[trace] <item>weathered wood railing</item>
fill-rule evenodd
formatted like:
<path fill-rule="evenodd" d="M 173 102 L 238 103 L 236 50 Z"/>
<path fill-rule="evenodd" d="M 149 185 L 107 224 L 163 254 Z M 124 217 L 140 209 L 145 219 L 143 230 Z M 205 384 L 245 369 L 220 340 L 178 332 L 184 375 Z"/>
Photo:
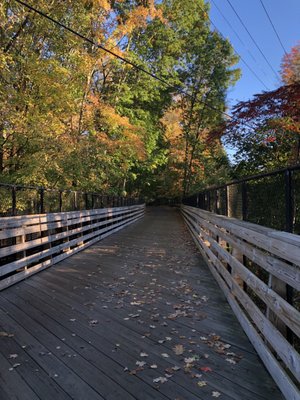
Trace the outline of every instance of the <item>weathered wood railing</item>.
<path fill-rule="evenodd" d="M 78 252 L 130 224 L 143 216 L 145 208 L 144 204 L 131 206 L 100 209 L 33 215 L 0 218 L 0 290 L 13 284 Z"/>
<path fill-rule="evenodd" d="M 186 222 L 202 254 L 206 260 L 211 271 L 227 298 L 240 323 L 272 376 L 287 400 L 300 400 L 299 388 L 300 376 L 300 355 L 285 337 L 286 329 L 290 329 L 299 339 L 300 335 L 300 312 L 286 301 L 286 284 L 300 292 L 300 236 L 274 230 L 242 221 L 218 215 L 191 206 L 182 206 L 182 212 Z"/>

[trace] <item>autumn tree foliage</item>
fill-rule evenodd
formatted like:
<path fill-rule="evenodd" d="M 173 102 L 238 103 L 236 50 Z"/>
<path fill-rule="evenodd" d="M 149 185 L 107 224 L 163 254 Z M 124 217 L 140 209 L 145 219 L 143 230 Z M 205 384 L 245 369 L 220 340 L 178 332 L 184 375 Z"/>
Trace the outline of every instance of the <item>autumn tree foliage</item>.
<path fill-rule="evenodd" d="M 113 194 L 144 194 L 150 196 L 186 193 L 197 188 L 200 179 L 203 183 L 216 162 L 226 166 L 226 158 L 219 140 L 209 149 L 205 148 L 205 138 L 210 130 L 223 121 L 220 112 L 225 109 L 225 91 L 239 75 L 233 67 L 236 61 L 229 43 L 215 32 L 211 32 L 208 17 L 208 7 L 203 0 L 190 1 L 182 0 L 145 1 L 141 0 L 56 0 L 49 2 L 45 0 L 31 0 L 31 4 L 98 43 L 168 81 L 168 86 L 153 79 L 109 54 L 69 33 L 15 2 L 3 0 L 0 5 L 0 181 L 101 191 Z M 166 124 L 173 112 L 175 120 Z"/>
<path fill-rule="evenodd" d="M 232 110 L 232 119 L 226 123 L 226 127 L 219 131 L 220 136 L 224 135 L 225 140 L 237 150 L 236 155 L 236 164 L 235 169 L 238 174 L 242 175 L 272 170 L 300 163 L 300 63 L 300 47 L 298 45 L 292 48 L 291 52 L 283 57 L 282 68 L 281 72 L 284 85 L 275 90 L 254 95 L 252 100 L 238 103 Z"/>
<path fill-rule="evenodd" d="M 286 54 L 283 58 L 281 71 L 282 79 L 284 83 L 286 85 L 295 83 L 300 82 L 300 43 L 297 44 L 297 45 L 292 48 L 290 53 Z"/>

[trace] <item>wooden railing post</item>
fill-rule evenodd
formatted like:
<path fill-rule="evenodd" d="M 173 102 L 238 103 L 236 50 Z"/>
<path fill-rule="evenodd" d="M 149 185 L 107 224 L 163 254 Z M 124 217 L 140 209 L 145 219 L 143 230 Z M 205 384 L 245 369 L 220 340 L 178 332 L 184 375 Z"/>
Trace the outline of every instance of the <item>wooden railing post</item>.
<path fill-rule="evenodd" d="M 229 186 L 227 186 L 227 207 L 228 217 L 236 217 L 236 213 L 237 197 L 238 194 L 237 191 L 233 185 Z M 244 254 L 236 247 L 231 245 L 232 249 L 232 256 L 237 260 L 242 263 L 244 262 Z M 238 273 L 232 265 L 230 268 L 232 277 L 233 277 L 240 287 L 243 288 L 244 286 L 244 282 L 241 278 Z"/>

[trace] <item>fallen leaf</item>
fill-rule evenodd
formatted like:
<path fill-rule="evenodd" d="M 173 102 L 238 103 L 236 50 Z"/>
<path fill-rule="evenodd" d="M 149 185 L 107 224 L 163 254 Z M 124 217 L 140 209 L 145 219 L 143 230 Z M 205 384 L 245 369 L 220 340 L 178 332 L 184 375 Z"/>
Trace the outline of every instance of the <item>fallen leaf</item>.
<path fill-rule="evenodd" d="M 226 361 L 232 364 L 236 364 L 236 361 L 230 358 L 227 358 Z"/>
<path fill-rule="evenodd" d="M 221 396 L 221 393 L 216 391 L 213 391 L 212 393 L 212 397 L 213 397 L 217 398 Z"/>
<path fill-rule="evenodd" d="M 185 358 L 184 361 L 186 364 L 191 364 L 195 362 L 195 361 L 199 359 L 199 357 L 197 356 L 191 356 L 193 357 Z"/>
<path fill-rule="evenodd" d="M 198 381 L 197 384 L 199 387 L 203 387 L 207 385 L 208 384 L 204 381 Z"/>
<path fill-rule="evenodd" d="M 148 354 L 144 352 L 141 352 L 140 355 L 140 357 L 148 357 Z"/>
<path fill-rule="evenodd" d="M 13 337 L 14 335 L 14 334 L 2 331 L 0 331 L 0 337 Z"/>
<path fill-rule="evenodd" d="M 168 379 L 164 377 L 160 377 L 153 379 L 153 382 L 156 383 L 164 383 L 168 381 Z"/>
<path fill-rule="evenodd" d="M 209 367 L 201 367 L 200 370 L 204 372 L 212 372 L 212 369 Z"/>
<path fill-rule="evenodd" d="M 157 369 L 157 365 L 155 364 L 153 364 L 149 366 L 151 367 L 149 368 L 153 369 Z"/>
<path fill-rule="evenodd" d="M 8 358 L 10 359 L 14 359 L 18 357 L 18 354 L 10 354 Z"/>
<path fill-rule="evenodd" d="M 169 358 L 169 355 L 166 353 L 162 353 L 161 356 L 165 358 Z"/>
<path fill-rule="evenodd" d="M 174 353 L 177 355 L 182 355 L 184 353 L 184 349 L 183 345 L 179 344 L 177 344 L 173 349 Z"/>
<path fill-rule="evenodd" d="M 147 362 L 142 361 L 136 361 L 136 365 L 140 366 L 138 367 L 142 367 L 147 364 L 145 363 Z"/>

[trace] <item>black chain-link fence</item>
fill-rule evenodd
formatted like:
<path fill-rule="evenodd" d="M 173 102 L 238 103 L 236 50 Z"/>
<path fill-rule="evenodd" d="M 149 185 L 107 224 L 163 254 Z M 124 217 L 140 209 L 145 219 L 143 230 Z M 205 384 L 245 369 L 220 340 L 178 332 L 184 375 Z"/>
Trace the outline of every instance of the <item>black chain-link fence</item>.
<path fill-rule="evenodd" d="M 188 197 L 183 200 L 183 204 L 194 206 L 216 213 L 233 217 L 268 227 L 297 234 L 300 234 L 300 166 L 293 167 L 273 172 L 250 177 L 217 187 L 213 187 Z"/>
<path fill-rule="evenodd" d="M 20 215 L 70 211 L 111 207 L 127 206 L 140 204 L 144 201 L 138 198 L 111 196 L 94 193 L 77 191 L 48 189 L 40 187 L 4 184 L 0 183 L 0 217 Z"/>

